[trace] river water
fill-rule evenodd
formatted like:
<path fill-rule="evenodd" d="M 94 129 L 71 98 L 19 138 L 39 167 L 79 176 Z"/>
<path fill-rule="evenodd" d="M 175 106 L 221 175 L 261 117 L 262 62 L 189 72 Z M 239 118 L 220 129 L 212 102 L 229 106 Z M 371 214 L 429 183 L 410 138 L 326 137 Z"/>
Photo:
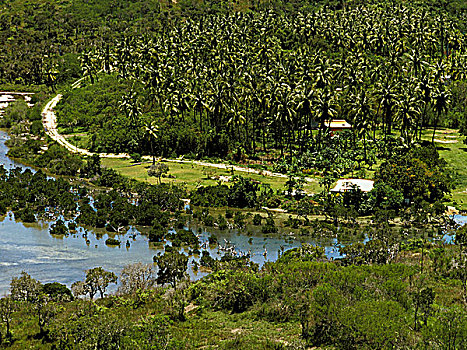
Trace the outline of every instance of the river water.
<path fill-rule="evenodd" d="M 120 247 L 108 247 L 104 242 L 109 237 L 105 234 L 98 238 L 92 233 L 87 235 L 88 243 L 83 236 L 84 229 L 79 228 L 76 234 L 60 238 L 51 236 L 48 232 L 50 222 L 41 222 L 37 224 L 25 224 L 15 220 L 11 213 L 5 217 L 0 218 L 0 296 L 8 292 L 10 282 L 12 277 L 20 275 L 23 270 L 42 283 L 55 282 L 63 283 L 69 286 L 75 281 L 83 280 L 86 270 L 95 267 L 100 266 L 107 270 L 112 271 L 118 275 L 124 266 L 136 262 L 151 263 L 154 255 L 163 250 L 162 246 L 154 247 L 150 245 L 146 236 L 142 235 L 132 228 L 124 234 L 114 236 L 123 243 Z M 279 238 L 265 237 L 258 234 L 245 235 L 235 231 L 216 232 L 220 245 L 230 244 L 235 247 L 235 251 L 251 252 L 251 260 L 261 265 L 266 261 L 276 261 L 280 248 L 285 250 L 300 246 L 304 242 L 318 244 L 325 247 L 326 256 L 334 258 L 339 256 L 338 250 L 334 246 L 337 241 L 329 239 L 317 242 L 311 239 L 305 241 L 300 241 L 292 237 Z M 0 161 L 7 170 L 14 167 L 29 168 L 5 156 L 8 150 L 5 141 L 9 138 L 6 132 L 0 130 Z M 210 232 L 202 231 L 199 237 L 202 243 L 207 242 Z M 195 280 L 207 274 L 202 272 L 194 273 L 190 268 L 190 277 Z M 220 257 L 217 248 L 207 248 L 213 257 Z M 463 223 L 467 222 L 467 217 L 455 216 L 458 222 Z M 190 264 L 200 257 L 190 256 Z M 128 249 L 125 243 L 128 240 L 131 245 Z M 194 232 L 198 232 L 197 227 L 193 227 Z"/>
<path fill-rule="evenodd" d="M 132 228 L 125 234 L 115 236 L 123 243 L 121 247 L 110 247 L 105 245 L 107 234 L 102 235 L 99 239 L 93 234 L 87 234 L 88 244 L 83 236 L 84 230 L 80 227 L 77 233 L 63 238 L 53 237 L 47 232 L 51 222 L 42 222 L 38 224 L 25 224 L 15 220 L 11 213 L 5 217 L 0 218 L 0 296 L 8 292 L 9 285 L 12 277 L 17 276 L 24 270 L 34 278 L 44 283 L 55 282 L 64 283 L 69 286 L 74 282 L 83 279 L 87 269 L 99 266 L 114 272 L 118 275 L 124 266 L 136 262 L 151 263 L 154 255 L 162 251 L 162 247 L 151 247 L 146 236 L 140 234 Z M 261 265 L 266 261 L 275 261 L 282 246 L 284 250 L 300 246 L 302 242 L 293 238 L 274 238 L 257 235 L 246 236 L 234 231 L 216 232 L 220 244 L 224 245 L 227 240 L 238 251 L 251 252 L 251 260 Z M 0 131 L 0 162 L 7 169 L 18 167 L 31 169 L 7 157 L 8 147 L 4 144 L 8 137 L 6 131 Z M 329 257 L 337 257 L 339 252 L 331 246 L 335 241 L 328 240 L 324 242 L 326 253 Z M 200 240 L 206 243 L 210 234 L 204 230 L 200 235 Z M 202 277 L 205 273 L 194 273 L 190 268 L 190 275 L 193 280 Z M 207 248 L 213 257 L 219 257 L 217 248 Z M 127 250 L 125 243 L 128 239 L 130 246 Z M 196 259 L 200 257 L 192 256 L 189 263 Z M 267 255 L 263 256 L 266 249 Z"/>

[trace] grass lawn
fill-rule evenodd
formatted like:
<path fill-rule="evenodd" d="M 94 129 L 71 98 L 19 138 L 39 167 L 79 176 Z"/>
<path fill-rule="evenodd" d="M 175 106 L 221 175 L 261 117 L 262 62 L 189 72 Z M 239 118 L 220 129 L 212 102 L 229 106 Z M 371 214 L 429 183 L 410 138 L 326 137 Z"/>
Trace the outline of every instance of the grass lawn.
<path fill-rule="evenodd" d="M 261 320 L 255 320 L 254 314 L 251 318 L 245 316 L 245 314 L 229 314 L 222 312 L 211 312 L 203 310 L 201 314 L 196 316 L 196 309 L 191 316 L 190 314 L 186 322 L 177 323 L 172 329 L 174 339 L 181 341 L 180 346 L 186 349 L 269 349 L 280 348 L 284 345 L 289 345 L 300 343 L 300 336 L 301 328 L 298 322 L 277 323 L 272 323 Z"/>
<path fill-rule="evenodd" d="M 162 182 L 180 184 L 186 184 L 188 190 L 192 190 L 199 185 L 215 185 L 219 182 L 213 177 L 220 176 L 232 176 L 231 170 L 202 166 L 195 164 L 184 163 L 166 162 L 169 167 L 169 171 L 168 175 L 174 176 L 174 178 L 162 178 Z M 106 158 L 102 160 L 102 165 L 117 170 L 121 175 L 154 184 L 158 181 L 156 178 L 147 176 L 147 171 L 151 163 L 147 162 L 137 165 L 133 165 L 131 161 L 127 159 L 112 159 Z M 257 174 L 240 171 L 234 171 L 234 175 L 240 175 L 246 177 L 250 177 L 254 180 L 269 184 L 273 190 L 284 189 L 287 179 L 281 177 L 265 176 Z M 308 193 L 315 193 L 320 191 L 320 187 L 318 181 L 313 181 L 306 184 L 304 188 Z M 205 175 L 209 172 L 210 179 Z"/>
<path fill-rule="evenodd" d="M 435 133 L 435 142 L 441 157 L 447 161 L 450 173 L 454 180 L 454 187 L 452 190 L 452 198 L 448 205 L 452 205 L 461 210 L 467 210 L 467 145 L 463 142 L 465 137 L 459 134 L 458 130 L 442 128 Z M 433 130 L 427 129 L 421 137 L 426 140 L 431 140 Z"/>
<path fill-rule="evenodd" d="M 447 161 L 450 172 L 454 180 L 454 185 L 451 199 L 446 203 L 462 210 L 467 210 L 467 146 L 463 141 L 465 137 L 459 134 L 458 130 L 442 128 L 436 132 L 435 141 L 441 157 Z M 214 185 L 219 182 L 215 178 L 221 176 L 231 176 L 232 174 L 230 170 L 202 166 L 194 164 L 167 162 L 169 169 L 169 174 L 174 178 L 162 178 L 163 182 L 172 182 L 178 184 L 186 184 L 187 189 L 191 190 L 200 185 Z M 113 168 L 123 175 L 141 181 L 157 184 L 157 179 L 148 176 L 147 172 L 150 162 L 137 165 L 133 165 L 130 160 L 118 159 L 102 159 L 102 164 L 107 167 Z M 234 174 L 249 177 L 260 182 L 270 184 L 274 190 L 283 190 L 285 187 L 286 178 L 276 177 L 270 177 L 257 174 L 239 171 L 235 171 Z M 305 184 L 305 190 L 309 193 L 316 193 L 321 191 L 318 180 Z M 378 168 L 380 161 L 370 169 L 366 168 L 366 178 L 372 178 L 374 175 L 374 171 Z M 424 131 L 422 138 L 431 142 L 432 130 L 428 129 Z M 353 177 L 358 174 L 348 174 L 347 177 Z M 207 175 L 209 171 L 209 179 Z"/>

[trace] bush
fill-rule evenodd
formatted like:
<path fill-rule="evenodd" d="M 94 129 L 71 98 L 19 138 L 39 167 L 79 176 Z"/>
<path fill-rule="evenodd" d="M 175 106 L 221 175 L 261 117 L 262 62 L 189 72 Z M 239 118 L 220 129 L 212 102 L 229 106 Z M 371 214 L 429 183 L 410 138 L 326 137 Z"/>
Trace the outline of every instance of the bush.
<path fill-rule="evenodd" d="M 162 242 L 164 239 L 167 232 L 167 229 L 164 227 L 158 222 L 154 222 L 154 223 L 150 230 L 148 235 L 150 243 L 151 242 Z"/>
<path fill-rule="evenodd" d="M 262 233 L 276 233 L 278 232 L 278 228 L 275 225 L 275 223 L 272 217 L 268 217 L 267 219 L 266 217 L 266 223 L 263 227 L 262 225 Z"/>
<path fill-rule="evenodd" d="M 111 246 L 120 246 L 121 243 L 120 240 L 114 238 L 110 238 L 110 237 L 106 239 L 105 244 Z"/>
<path fill-rule="evenodd" d="M 259 214 L 255 214 L 253 218 L 253 225 L 257 226 L 261 225 L 262 220 L 262 216 Z"/>
<path fill-rule="evenodd" d="M 62 219 L 58 219 L 54 224 L 52 224 L 50 230 L 49 228 L 49 233 L 52 235 L 65 235 L 65 236 L 69 234 L 68 228 L 67 227 Z"/>

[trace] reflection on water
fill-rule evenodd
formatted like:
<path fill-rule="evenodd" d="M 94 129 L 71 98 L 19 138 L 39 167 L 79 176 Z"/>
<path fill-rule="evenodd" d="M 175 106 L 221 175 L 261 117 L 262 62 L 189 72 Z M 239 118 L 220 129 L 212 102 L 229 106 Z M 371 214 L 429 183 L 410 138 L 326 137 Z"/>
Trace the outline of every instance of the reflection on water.
<path fill-rule="evenodd" d="M 99 266 L 118 274 L 125 265 L 136 262 L 151 263 L 153 256 L 162 249 L 161 245 L 156 249 L 150 247 L 146 236 L 140 234 L 132 228 L 125 234 L 116 236 L 122 243 L 121 247 L 107 247 L 104 242 L 109 237 L 105 234 L 99 240 L 93 233 L 83 237 L 84 230 L 80 227 L 77 233 L 66 237 L 52 237 L 48 232 L 48 223 L 37 224 L 33 225 L 16 222 L 11 215 L 0 221 L 0 295 L 7 292 L 12 277 L 17 276 L 24 270 L 43 283 L 54 282 L 66 283 L 69 287 L 74 281 L 83 279 L 87 269 Z M 293 238 L 284 239 L 242 235 L 235 232 L 217 233 L 221 245 L 226 239 L 235 247 L 236 251 L 251 252 L 251 260 L 261 265 L 266 261 L 273 261 L 277 259 L 278 252 L 281 248 L 285 250 L 302 245 L 301 242 Z M 0 130 L 0 161 L 7 170 L 16 167 L 32 169 L 14 161 L 6 156 L 8 149 L 4 142 L 9 138 L 6 132 Z M 204 231 L 199 235 L 202 243 L 208 242 L 209 232 Z M 328 256 L 337 256 L 337 251 L 330 245 L 326 250 Z M 217 247 L 213 249 L 207 247 L 213 257 L 220 257 Z M 206 274 L 201 272 L 194 274 L 190 272 L 191 278 L 196 279 Z M 189 261 L 198 260 L 200 257 L 191 257 Z M 130 241 L 130 247 L 126 249 L 126 240 Z M 268 255 L 263 255 L 266 250 Z M 332 245 L 330 240 L 327 244 Z"/>
<path fill-rule="evenodd" d="M 0 224 L 0 294 L 6 292 L 12 276 L 17 276 L 24 270 L 40 281 L 44 283 L 57 281 L 69 285 L 75 281 L 83 279 L 85 270 L 93 267 L 100 266 L 117 273 L 127 264 L 140 261 L 150 263 L 155 252 L 149 249 L 147 239 L 143 236 L 136 236 L 134 241 L 128 234 L 119 236 L 122 241 L 130 240 L 131 245 L 128 250 L 124 244 L 120 247 L 109 247 L 105 245 L 106 234 L 99 240 L 93 235 L 88 235 L 91 244 L 87 245 L 81 229 L 75 234 L 63 238 L 53 237 L 48 234 L 48 227 L 26 227 L 21 223 L 16 222 L 8 216 Z"/>
<path fill-rule="evenodd" d="M 8 170 L 12 168 L 19 167 L 23 169 L 29 169 L 33 171 L 34 172 L 35 170 L 29 167 L 19 163 L 11 159 L 6 155 L 8 152 L 8 147 L 5 145 L 5 141 L 9 139 L 8 133 L 0 129 L 0 164 L 4 166 L 4 168 Z"/>
<path fill-rule="evenodd" d="M 7 293 L 11 277 L 17 276 L 24 270 L 43 283 L 58 281 L 69 286 L 75 281 L 84 279 L 86 269 L 101 266 L 118 274 L 125 265 L 136 262 L 151 263 L 154 255 L 158 252 L 162 251 L 163 247 L 150 247 L 147 237 L 139 234 L 133 227 L 124 234 L 114 236 L 122 242 L 121 247 L 109 247 L 104 244 L 109 235 L 105 234 L 98 238 L 92 233 L 83 238 L 84 229 L 79 228 L 77 232 L 66 237 L 53 237 L 48 232 L 48 224 L 36 225 L 26 225 L 15 221 L 10 214 L 0 222 L 0 294 Z M 300 241 L 293 239 L 268 238 L 256 236 L 247 236 L 232 232 L 216 233 L 220 243 L 227 241 L 234 247 L 236 251 L 251 252 L 251 260 L 261 265 L 266 261 L 275 261 L 281 248 L 285 250 L 302 245 Z M 217 247 L 207 247 L 211 255 L 219 258 L 222 254 Z M 337 250 L 330 246 L 325 248 L 328 256 L 338 257 Z M 208 241 L 209 232 L 203 231 L 199 236 L 202 245 Z M 199 272 L 195 274 L 190 270 L 191 279 L 197 279 L 203 277 L 206 273 Z M 190 256 L 190 265 L 193 260 L 199 260 L 199 256 Z M 130 247 L 125 247 L 128 240 Z M 263 255 L 266 249 L 268 255 Z"/>
<path fill-rule="evenodd" d="M 146 236 L 138 234 L 136 230 L 132 228 L 124 234 L 115 236 L 123 243 L 120 247 L 107 247 L 104 242 L 108 237 L 105 233 L 99 240 L 93 233 L 83 237 L 84 230 L 80 227 L 76 234 L 61 238 L 49 236 L 48 229 L 48 223 L 30 225 L 15 221 L 11 215 L 0 221 L 0 295 L 8 292 L 9 285 L 12 277 L 17 276 L 24 270 L 43 283 L 54 282 L 66 283 L 69 287 L 73 282 L 83 279 L 87 269 L 99 266 L 119 274 L 122 268 L 128 264 L 138 262 L 151 263 L 154 255 L 161 250 L 161 246 L 157 249 L 150 247 Z M 275 238 L 256 235 L 243 235 L 231 230 L 231 232 L 216 232 L 220 244 L 224 245 L 227 240 L 237 251 L 250 252 L 252 261 L 261 265 L 266 261 L 275 261 L 278 256 L 278 251 L 300 246 L 302 242 L 292 237 L 286 238 Z M 0 131 L 0 161 L 7 169 L 18 166 L 24 169 L 26 167 L 6 157 L 7 149 L 4 143 L 9 137 L 4 131 Z M 325 247 L 326 256 L 335 258 L 339 256 L 335 240 L 323 240 L 318 243 Z M 209 235 L 207 231 L 202 231 L 199 237 L 202 243 L 207 242 Z M 220 257 L 217 247 L 208 249 L 213 257 Z M 467 223 L 467 217 L 456 216 L 456 220 L 461 223 Z M 194 274 L 190 271 L 190 276 L 194 279 L 202 277 L 205 273 Z M 126 240 L 130 241 L 130 247 L 126 249 Z M 190 257 L 190 264 L 194 260 L 200 257 Z M 309 243 L 317 243 L 312 240 L 308 240 Z"/>

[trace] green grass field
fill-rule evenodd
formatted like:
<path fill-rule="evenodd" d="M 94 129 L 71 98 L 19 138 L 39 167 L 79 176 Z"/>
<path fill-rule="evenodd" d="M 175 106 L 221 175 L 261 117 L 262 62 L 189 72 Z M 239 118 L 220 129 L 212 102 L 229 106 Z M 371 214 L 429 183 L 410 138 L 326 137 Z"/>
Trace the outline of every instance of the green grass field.
<path fill-rule="evenodd" d="M 162 178 L 162 182 L 168 183 L 172 182 L 176 184 L 185 184 L 189 191 L 200 185 L 215 185 L 220 181 L 215 178 L 222 176 L 232 176 L 231 170 L 201 166 L 196 164 L 169 162 L 165 162 L 169 167 L 169 176 L 173 176 L 173 178 L 166 177 Z M 147 171 L 152 162 L 145 162 L 134 166 L 130 160 L 126 159 L 111 159 L 107 158 L 102 160 L 102 165 L 117 170 L 121 175 L 141 181 L 148 182 L 154 184 L 158 181 L 156 178 L 147 176 Z M 285 186 L 286 178 L 271 176 L 267 176 L 241 171 L 234 171 L 234 175 L 240 175 L 245 177 L 249 177 L 260 182 L 269 184 L 273 190 L 282 190 Z M 318 181 L 307 182 L 303 189 L 309 193 L 315 193 L 320 191 L 320 187 Z"/>
<path fill-rule="evenodd" d="M 467 146 L 464 142 L 465 137 L 460 134 L 457 130 L 442 128 L 435 133 L 435 143 L 438 149 L 440 156 L 446 160 L 448 164 L 448 168 L 454 181 L 454 186 L 452 190 L 452 197 L 448 204 L 454 206 L 460 210 L 467 210 Z M 432 133 L 433 131 L 428 129 L 424 133 L 422 138 L 431 141 Z"/>
<path fill-rule="evenodd" d="M 435 139 L 435 143 L 439 151 L 441 157 L 447 161 L 449 170 L 454 182 L 451 196 L 447 204 L 454 206 L 460 210 L 467 210 L 467 145 L 463 142 L 465 138 L 457 130 L 442 128 L 436 132 Z M 162 178 L 162 182 L 180 184 L 185 184 L 189 191 L 200 185 L 214 185 L 219 183 L 218 177 L 223 176 L 231 176 L 232 172 L 229 170 L 203 166 L 195 164 L 183 163 L 167 162 L 169 169 L 168 177 Z M 103 166 L 115 169 L 121 174 L 130 178 L 155 184 L 158 179 L 147 176 L 147 170 L 151 163 L 147 162 L 135 165 L 129 159 L 102 159 Z M 233 174 L 248 177 L 261 182 L 269 184 L 274 190 L 283 190 L 285 186 L 286 178 L 267 176 L 235 170 Z M 321 189 L 317 180 L 306 183 L 305 190 L 309 193 L 318 193 Z M 422 138 L 431 142 L 432 130 L 428 129 L 424 131 Z M 371 170 L 367 169 L 367 178 L 371 178 L 377 166 L 376 164 Z"/>

